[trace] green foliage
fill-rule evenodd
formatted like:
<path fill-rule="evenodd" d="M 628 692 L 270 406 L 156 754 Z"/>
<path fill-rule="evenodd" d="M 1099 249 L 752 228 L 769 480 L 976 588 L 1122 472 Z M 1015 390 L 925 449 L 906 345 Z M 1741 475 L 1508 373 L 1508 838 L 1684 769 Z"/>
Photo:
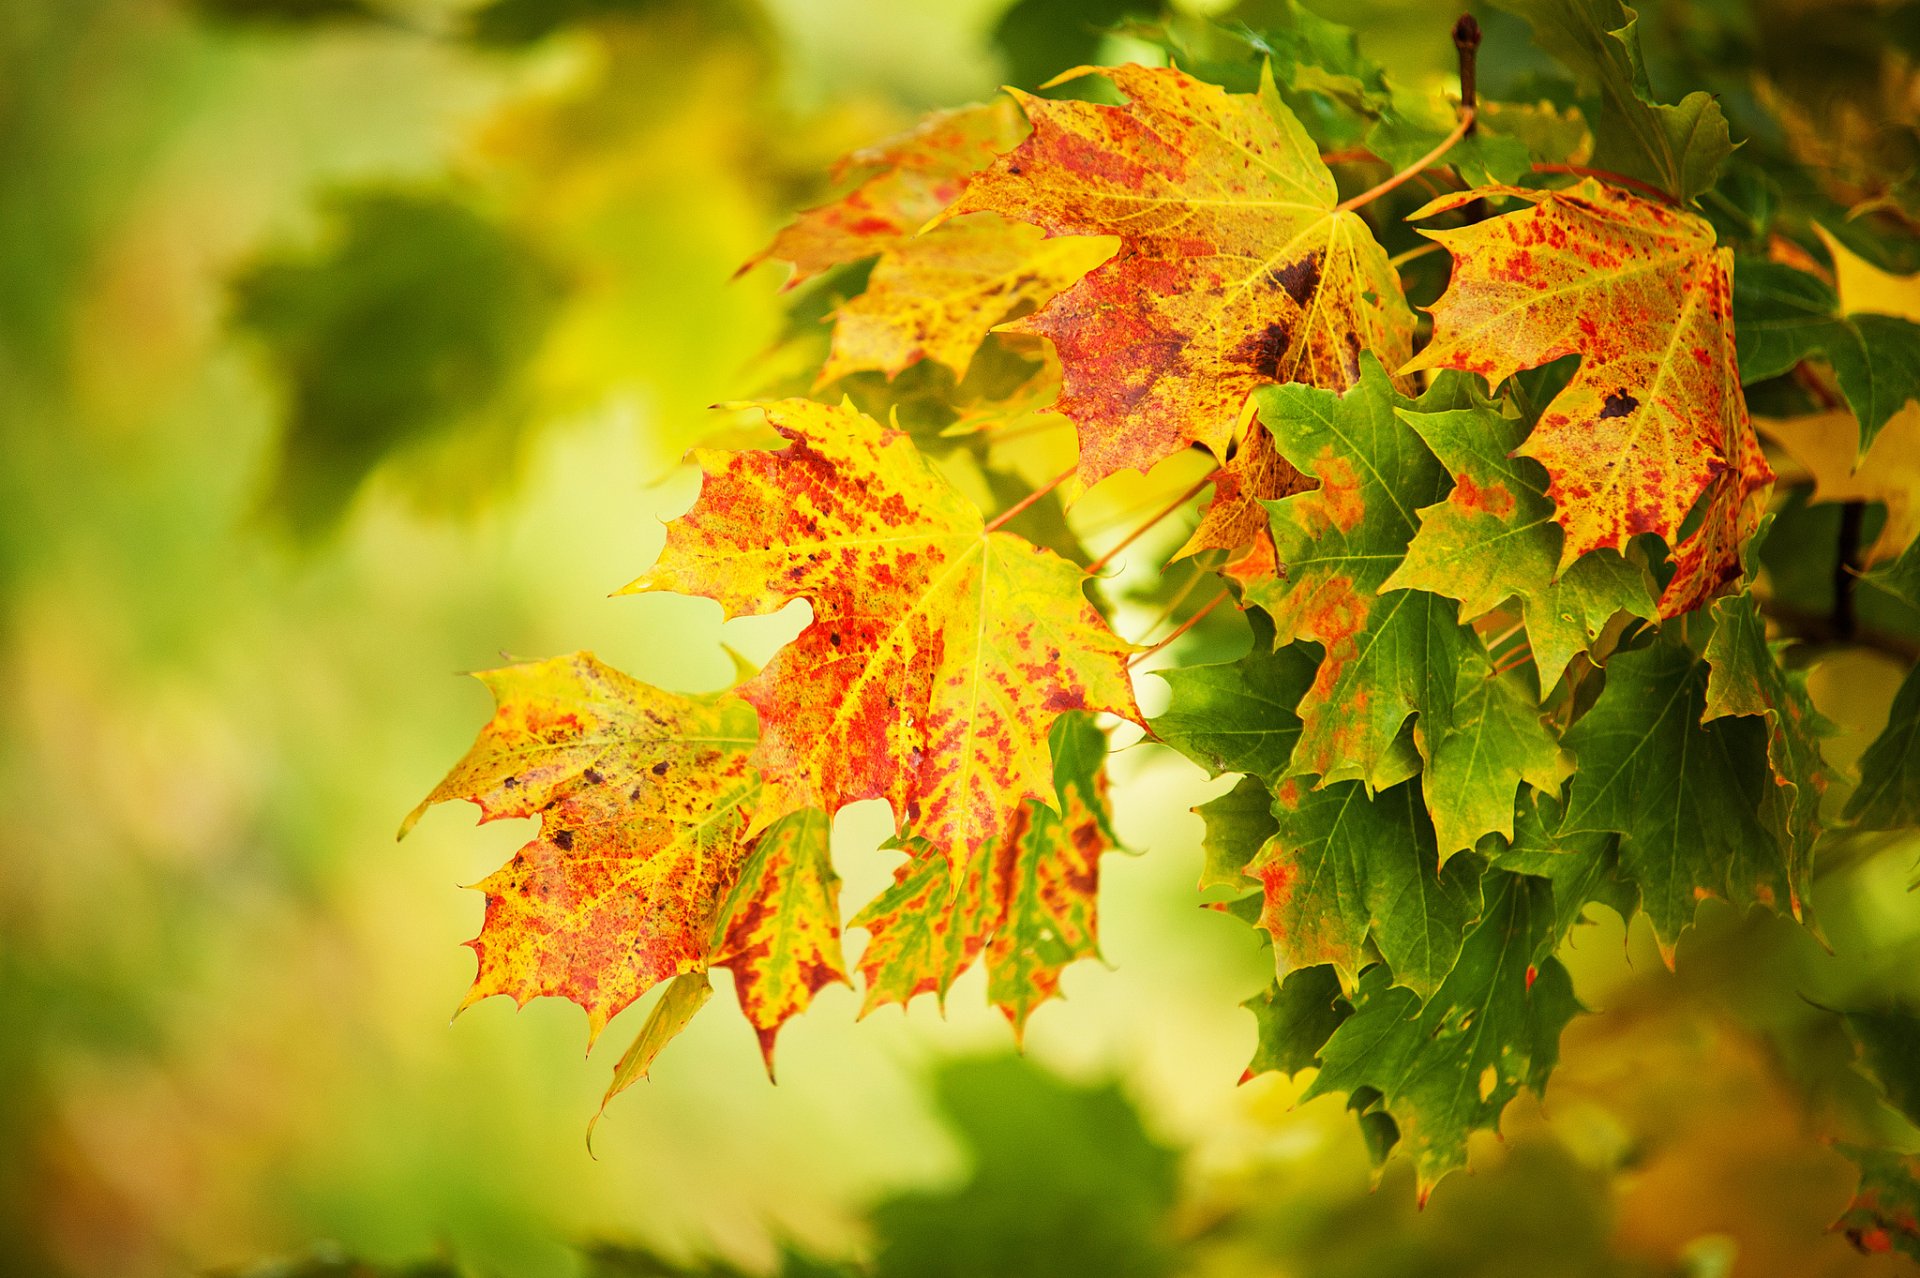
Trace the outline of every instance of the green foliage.
<path fill-rule="evenodd" d="M 478 434 L 512 425 L 523 406 L 517 400 L 562 294 L 562 279 L 526 240 L 451 193 L 372 188 L 340 192 L 328 201 L 326 239 L 313 250 L 284 250 L 261 257 L 240 274 L 234 285 L 234 323 L 258 342 L 287 399 L 287 425 L 274 482 L 275 502 L 300 532 L 320 532 L 336 521 L 366 476 L 389 454 L 461 428 Z"/>

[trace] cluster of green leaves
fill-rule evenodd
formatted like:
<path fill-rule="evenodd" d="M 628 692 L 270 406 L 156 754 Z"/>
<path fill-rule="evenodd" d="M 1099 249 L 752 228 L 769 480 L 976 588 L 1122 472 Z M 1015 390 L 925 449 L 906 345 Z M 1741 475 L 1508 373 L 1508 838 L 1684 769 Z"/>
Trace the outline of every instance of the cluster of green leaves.
<path fill-rule="evenodd" d="M 1037 640 L 1035 619 L 1067 602 L 1010 571 L 996 596 L 985 563 L 1014 563 L 1010 533 L 965 513 L 953 472 L 1013 510 L 1006 526 L 1071 562 L 1089 559 L 1058 502 L 1020 503 L 1020 441 L 1061 413 L 1077 428 L 1085 484 L 1195 448 L 1212 454 L 1214 496 L 1190 547 L 1240 556 L 1162 572 L 1139 591 L 1177 611 L 1194 576 L 1218 570 L 1253 631 L 1244 658 L 1166 671 L 1172 699 L 1151 733 L 1233 787 L 1206 807 L 1206 890 L 1273 943 L 1275 983 L 1250 1003 L 1261 1031 L 1253 1072 L 1317 1070 L 1309 1091 L 1345 1093 L 1377 1155 L 1410 1154 L 1425 1193 L 1523 1088 L 1543 1091 L 1579 1001 L 1556 952 L 1594 905 L 1646 919 L 1670 963 L 1704 899 L 1775 910 L 1810 923 L 1818 854 L 1920 820 L 1920 675 L 1909 673 L 1855 779 L 1829 763 L 1807 673 L 1837 644 L 1912 655 L 1920 600 L 1909 444 L 1920 440 L 1920 307 L 1863 294 L 1862 270 L 1913 263 L 1916 207 L 1900 126 L 1817 165 L 1807 143 L 1872 105 L 1771 75 L 1757 32 L 1714 11 L 1661 43 L 1619 0 L 1506 0 L 1454 38 L 1480 54 L 1475 116 L 1398 81 L 1345 29 L 1290 1 L 1259 0 L 1207 20 L 1130 5 L 1015 7 L 1000 35 L 1108 23 L 1179 70 L 1130 68 L 1018 98 L 1036 131 L 1015 150 L 1003 108 L 935 117 L 915 136 L 852 157 L 853 190 L 801 219 L 768 253 L 796 266 L 792 332 L 769 368 L 789 400 L 768 410 L 787 447 L 702 455 L 708 487 L 643 585 L 705 594 L 740 612 L 805 596 L 816 618 L 792 650 L 739 688 L 760 722 L 724 765 L 762 774 L 780 806 L 739 824 L 730 856 L 752 866 L 777 822 L 863 796 L 892 799 L 907 862 L 893 891 L 862 913 L 870 1001 L 935 991 L 1011 933 L 1010 963 L 1062 930 L 1080 935 L 1002 1004 L 1019 1024 L 1093 932 L 1035 914 L 1030 938 L 990 889 L 997 856 L 1024 864 L 1034 884 L 1082 882 L 1058 833 L 1022 862 L 1030 832 L 1071 815 L 1066 782 L 1035 784 L 1026 761 L 1055 711 L 1130 707 L 1087 691 L 1115 650 L 1092 626 Z M 566 993 L 602 1021 L 666 973 L 678 977 L 615 1083 L 646 1067 L 713 966 L 735 967 L 762 1041 L 841 968 L 831 901 L 806 926 L 832 943 L 764 1022 L 751 1007 L 751 955 L 721 942 L 750 910 L 729 884 L 678 904 L 673 963 L 620 983 L 575 956 L 541 954 L 528 980 L 483 973 L 483 992 Z M 490 897 L 489 927 L 543 874 L 568 874 L 577 832 L 561 809 Z M 1851 1022 L 1893 1105 L 1909 1095 L 1896 1008 L 1858 1008 Z M 993 748 L 978 715 L 986 665 L 1023 742 Z M 598 805 L 607 765 L 599 755 L 558 782 L 550 805 Z M 655 820 L 641 766 L 689 739 L 634 738 L 632 826 Z M 972 661 L 960 764 L 936 689 Z M 885 517 L 933 547 L 891 560 L 869 551 Z M 955 593 L 996 656 L 956 658 Z M 1911 1186 L 1870 1157 L 1882 1206 Z M 540 749 L 578 753 L 581 742 L 542 719 Z M 501 30 L 543 31 L 501 0 Z M 597 956 L 607 938 L 588 920 L 578 952 Z M 967 799 L 942 790 L 941 767 L 960 768 Z M 1893 46 L 1875 73 L 1913 79 Z M 1890 1245 L 1920 1249 L 1914 1229 L 1884 1226 Z M 1079 261 L 1075 236 L 1118 250 Z M 1715 42 L 1737 52 L 1693 76 Z M 1812 530 L 1838 494 L 1838 526 Z"/>

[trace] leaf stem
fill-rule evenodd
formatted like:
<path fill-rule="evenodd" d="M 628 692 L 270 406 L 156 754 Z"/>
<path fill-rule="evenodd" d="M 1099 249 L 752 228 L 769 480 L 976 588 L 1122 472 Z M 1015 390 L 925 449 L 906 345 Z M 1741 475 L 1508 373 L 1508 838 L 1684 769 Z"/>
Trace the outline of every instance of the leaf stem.
<path fill-rule="evenodd" d="M 1215 477 L 1210 473 L 1200 479 L 1152 516 L 1132 529 L 1121 540 L 1095 560 L 1087 569 L 1088 575 L 1097 575 L 1114 557 L 1160 522 L 1180 509 Z"/>
<path fill-rule="evenodd" d="M 1171 644 L 1196 625 L 1230 596 L 1230 589 L 1222 588 L 1216 595 L 1165 637 L 1146 649 L 1134 655 L 1128 662 L 1129 666 L 1136 665 Z"/>
<path fill-rule="evenodd" d="M 1444 246 L 1436 241 L 1429 241 L 1423 244 L 1407 250 L 1390 258 L 1387 265 L 1397 271 L 1400 267 L 1413 260 L 1441 250 Z"/>
<path fill-rule="evenodd" d="M 1589 177 L 1608 183 L 1628 187 L 1657 199 L 1670 206 L 1679 207 L 1680 202 L 1669 193 L 1647 182 L 1618 173 L 1579 165 L 1536 163 L 1531 166 L 1532 171 L 1538 173 L 1558 173 Z"/>
<path fill-rule="evenodd" d="M 983 535 L 996 531 L 1028 509 L 1076 473 L 1078 468 L 1077 464 L 1068 468 L 987 523 L 983 529 Z"/>
<path fill-rule="evenodd" d="M 1472 126 L 1477 113 L 1474 108 L 1467 108 L 1454 128 L 1435 148 L 1406 168 L 1392 175 L 1375 186 L 1337 204 L 1334 213 L 1349 212 L 1362 207 L 1419 175 L 1443 156 L 1464 137 Z"/>

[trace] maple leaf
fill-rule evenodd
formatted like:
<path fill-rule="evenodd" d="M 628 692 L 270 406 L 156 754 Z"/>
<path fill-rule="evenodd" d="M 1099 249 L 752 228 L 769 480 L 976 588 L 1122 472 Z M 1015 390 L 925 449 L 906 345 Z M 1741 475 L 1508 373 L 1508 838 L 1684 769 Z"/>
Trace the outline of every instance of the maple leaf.
<path fill-rule="evenodd" d="M 473 942 L 479 972 L 461 1007 L 504 993 L 520 1004 L 542 994 L 567 998 L 585 1009 L 595 1038 L 612 1017 L 659 981 L 706 967 L 722 902 L 734 884 L 747 853 L 748 818 L 761 788 L 748 760 L 757 733 L 752 708 L 731 694 L 697 697 L 666 693 L 622 674 L 585 652 L 481 673 L 498 707 L 467 755 L 410 815 L 402 834 L 433 804 L 464 797 L 480 807 L 483 821 L 539 815 L 541 833 L 477 886 L 488 897 L 482 932 Z"/>
<path fill-rule="evenodd" d="M 1587 179 L 1564 192 L 1495 187 L 1441 197 L 1413 215 L 1422 218 L 1482 197 L 1511 196 L 1532 206 L 1458 229 L 1426 232 L 1454 256 L 1454 278 L 1433 308 L 1435 340 L 1402 371 L 1449 367 L 1479 373 L 1496 385 L 1516 373 L 1577 352 L 1581 362 L 1569 384 L 1547 404 L 1519 452 L 1545 465 L 1556 518 L 1564 530 L 1561 566 L 1597 548 L 1624 550 L 1630 536 L 1651 531 L 1672 544 L 1678 569 L 1659 605 L 1664 617 L 1695 607 L 1739 570 L 1739 549 L 1757 525 L 1772 476 L 1751 429 L 1737 371 L 1730 308 L 1731 257 L 1704 219 Z M 1712 484 L 1702 527 L 1681 542 L 1680 524 Z"/>
<path fill-rule="evenodd" d="M 1567 971 L 1550 955 L 1555 938 L 1550 890 L 1544 881 L 1507 873 L 1488 875 L 1485 913 L 1466 935 L 1457 963 L 1424 1004 L 1414 991 L 1391 984 L 1393 974 L 1378 966 L 1367 971 L 1353 997 L 1354 1013 L 1341 1022 L 1320 1052 L 1320 1071 L 1302 1098 L 1333 1092 L 1376 1091 L 1416 1164 L 1422 1202 L 1438 1178 L 1465 1163 L 1468 1134 L 1477 1129 L 1497 1129 L 1501 1111 L 1523 1085 L 1540 1094 L 1557 1058 L 1560 1033 L 1579 1008 Z"/>
<path fill-rule="evenodd" d="M 1878 536 L 1861 557 L 1869 565 L 1893 558 L 1920 535 L 1920 429 L 1920 405 L 1909 405 L 1891 418 L 1863 454 L 1856 454 L 1856 429 L 1852 415 L 1844 411 L 1818 413 L 1789 419 L 1760 419 L 1759 428 L 1813 475 L 1812 502 L 1872 501 L 1883 504 L 1887 513 Z"/>
<path fill-rule="evenodd" d="M 1557 837 L 1609 832 L 1620 834 L 1620 871 L 1640 889 L 1641 904 L 1670 963 L 1678 934 L 1691 924 L 1699 899 L 1713 895 L 1740 904 L 1775 904 L 1793 891 L 1786 856 L 1758 815 L 1768 774 L 1766 729 L 1752 718 L 1736 714 L 1707 721 L 1708 664 L 1676 640 L 1663 638 L 1647 648 L 1615 654 L 1606 665 L 1606 686 L 1590 710 L 1569 729 L 1562 741 L 1577 761 Z"/>
<path fill-rule="evenodd" d="M 1920 825 L 1920 666 L 1906 674 L 1891 704 L 1887 723 L 1860 757 L 1860 783 L 1849 800 L 1843 815 L 1859 828 L 1876 830 L 1895 829 Z M 1920 543 L 1909 544 L 1897 560 L 1867 575 L 1863 578 L 1912 605 L 1920 606 Z"/>
<path fill-rule="evenodd" d="M 1594 126 L 1595 147 L 1591 163 L 1596 167 L 1647 181 L 1687 204 L 1712 187 L 1718 167 L 1733 150 L 1728 124 L 1712 93 L 1692 91 L 1677 106 L 1655 102 L 1638 45 L 1635 11 L 1616 0 L 1496 0 L 1497 5 L 1527 20 L 1540 47 L 1574 72 L 1583 91 L 1598 95 L 1599 107 Z"/>
<path fill-rule="evenodd" d="M 1420 526 L 1401 564 L 1383 584 L 1383 589 L 1417 588 L 1460 600 L 1462 620 L 1472 621 L 1518 598 L 1541 694 L 1550 692 L 1574 655 L 1588 649 L 1610 619 L 1621 611 L 1650 620 L 1655 616 L 1655 603 L 1645 570 L 1611 550 L 1592 551 L 1560 571 L 1561 534 L 1539 462 L 1514 454 L 1526 440 L 1527 423 L 1479 404 L 1469 408 L 1419 413 L 1402 410 L 1402 415 L 1454 477 L 1446 500 L 1418 510 Z"/>
<path fill-rule="evenodd" d="M 1080 428 L 1080 478 L 1089 484 L 1126 467 L 1141 470 L 1197 441 L 1223 457 L 1255 387 L 1289 380 L 1342 389 L 1356 379 L 1363 350 L 1398 365 L 1410 350 L 1412 320 L 1385 254 L 1357 214 L 1338 210 L 1336 185 L 1313 144 L 1266 78 L 1257 94 L 1232 94 L 1176 70 L 1133 66 L 1097 69 L 1129 99 L 1125 106 L 1037 98 L 1012 90 L 1035 127 L 1029 138 L 974 179 L 948 214 L 986 209 L 1034 223 L 1053 235 L 1118 235 L 1120 252 L 1013 327 L 1051 339 L 1065 369 L 1059 409 Z"/>
<path fill-rule="evenodd" d="M 806 1008 L 820 989 L 834 982 L 849 984 L 841 950 L 839 884 L 829 856 L 830 822 L 822 810 L 808 809 L 783 817 L 756 839 L 721 914 L 722 926 L 710 964 L 732 969 L 739 1004 L 757 1035 L 771 1076 L 775 1038 L 786 1021 Z"/>
<path fill-rule="evenodd" d="M 1275 785 L 1286 773 L 1302 725 L 1295 709 L 1314 680 L 1318 662 L 1298 646 L 1274 647 L 1274 623 L 1257 607 L 1246 612 L 1252 632 L 1252 647 L 1244 657 L 1232 662 L 1155 671 L 1171 691 L 1167 710 L 1150 722 L 1156 737 L 1205 769 L 1212 778 L 1228 772 L 1248 773 Z"/>
<path fill-rule="evenodd" d="M 1257 1030 L 1256 1052 L 1241 1081 L 1269 1072 L 1282 1072 L 1290 1076 L 1319 1063 L 1318 1054 L 1341 1023 L 1353 1013 L 1353 1006 L 1343 993 L 1337 974 L 1330 965 L 1298 968 L 1242 1004 L 1255 1015 Z"/>
<path fill-rule="evenodd" d="M 936 471 L 908 438 L 847 407 L 792 400 L 762 406 L 769 422 L 790 444 L 780 450 L 694 451 L 706 477 L 693 508 L 670 525 L 658 564 L 627 590 L 673 590 L 715 599 L 727 616 L 769 613 L 799 597 L 813 605 L 813 621 L 738 692 L 760 713 L 761 738 L 752 758 L 767 783 L 759 823 L 810 806 L 833 813 L 846 803 L 875 797 L 889 800 L 899 832 L 920 838 L 959 870 L 972 850 L 999 844 L 1023 799 L 1053 794 L 1047 728 L 1067 709 L 1105 710 L 1139 722 L 1125 665 L 1132 648 L 1112 634 L 1083 594 L 1083 570 L 1009 532 L 987 530 L 979 510 Z"/>
<path fill-rule="evenodd" d="M 1249 583 L 1245 597 L 1271 615 L 1279 643 L 1311 639 L 1325 648 L 1313 682 L 1298 707 L 1302 724 L 1288 772 L 1320 776 L 1323 784 L 1357 777 L 1376 789 L 1391 786 L 1417 771 L 1418 761 L 1394 746 L 1409 715 L 1443 720 L 1454 698 L 1460 663 L 1477 640 L 1457 622 L 1457 604 L 1424 591 L 1379 592 L 1417 531 L 1412 508 L 1434 502 L 1446 492 L 1447 472 L 1393 409 L 1408 402 L 1395 397 L 1379 364 L 1366 356 L 1360 381 L 1343 396 L 1303 386 L 1284 386 L 1261 391 L 1260 413 L 1282 453 L 1319 486 L 1270 506 L 1275 547 L 1286 575 Z"/>
<path fill-rule="evenodd" d="M 905 839 L 910 858 L 896 870 L 894 883 L 856 916 L 850 925 L 868 930 L 871 939 L 859 963 L 867 984 L 866 1010 L 933 992 L 943 1000 L 954 979 L 985 952 L 989 1001 L 1003 1010 L 1019 1036 L 1034 1008 L 1057 994 L 1061 970 L 1075 959 L 1098 956 L 1096 909 L 1099 856 L 1117 844 L 1106 798 L 1104 733 L 1083 713 L 1060 717 L 1049 737 L 1055 771 L 1054 806 L 1030 799 L 999 845 L 974 851 L 957 883 L 944 859 Z"/>
<path fill-rule="evenodd" d="M 1198 889 L 1226 887 L 1241 895 L 1253 890 L 1245 870 L 1260 850 L 1278 831 L 1272 792 L 1257 776 L 1242 776 L 1232 790 L 1192 809 L 1203 820 L 1203 867 Z"/>
<path fill-rule="evenodd" d="M 1559 832 L 1562 806 L 1553 795 L 1524 790 L 1516 804 L 1511 838 L 1487 837 L 1477 849 L 1493 868 L 1546 879 L 1553 892 L 1556 943 L 1584 919 L 1588 904 L 1603 904 L 1627 921 L 1639 903 L 1639 890 L 1620 873 L 1619 835 L 1604 831 Z"/>
<path fill-rule="evenodd" d="M 1705 721 L 1732 715 L 1764 716 L 1768 729 L 1768 757 L 1781 808 L 1776 836 L 1786 852 L 1786 877 L 1793 916 L 1802 917 L 1810 883 L 1813 849 L 1822 831 L 1820 804 L 1830 775 L 1820 752 L 1819 739 L 1835 729 L 1815 708 L 1806 691 L 1806 672 L 1785 670 L 1780 656 L 1790 644 L 1769 644 L 1758 600 L 1749 591 L 1717 601 L 1712 608 L 1715 629 L 1704 653 L 1710 670 L 1706 693 Z"/>
<path fill-rule="evenodd" d="M 1279 454 L 1266 427 L 1257 421 L 1249 423 L 1236 451 L 1212 474 L 1213 493 L 1195 531 L 1175 555 L 1176 559 L 1211 549 L 1245 552 L 1222 567 L 1223 574 L 1244 583 L 1272 574 L 1276 565 L 1268 510 L 1264 503 L 1304 491 L 1311 483 L 1293 464 Z"/>
<path fill-rule="evenodd" d="M 1014 145 L 1026 130 L 1012 102 L 1005 100 L 935 114 L 900 138 L 855 153 L 841 161 L 840 172 L 877 169 L 841 198 L 803 213 L 742 270 L 771 258 L 792 263 L 788 289 L 836 266 L 877 257 L 863 292 L 837 307 L 830 354 L 818 377 L 821 385 L 868 368 L 893 375 L 923 358 L 937 361 L 961 376 L 992 327 L 1010 314 L 1056 294 L 1112 253 L 1111 240 L 1081 238 L 1049 239 L 1036 228 L 992 214 L 965 218 L 921 235 L 921 228 L 956 199 L 974 172 Z"/>
<path fill-rule="evenodd" d="M 1424 995 L 1432 993 L 1453 966 L 1467 925 L 1481 913 L 1480 865 L 1471 857 L 1457 858 L 1443 869 L 1418 782 L 1405 782 L 1370 799 L 1360 782 L 1346 782 L 1309 791 L 1289 780 L 1275 794 L 1276 831 L 1245 871 L 1263 884 L 1264 906 L 1258 925 L 1272 936 L 1277 953 L 1290 968 L 1331 962 L 1349 984 L 1365 963 L 1365 945 L 1370 939 L 1393 970 L 1392 980 Z"/>
<path fill-rule="evenodd" d="M 1739 365 L 1744 380 L 1749 384 L 1789 372 L 1796 364 L 1816 354 L 1824 357 L 1832 367 L 1841 392 L 1858 423 L 1858 451 L 1865 453 L 1889 418 L 1920 395 L 1920 325 L 1892 315 L 1842 313 L 1837 292 L 1818 277 L 1777 262 L 1742 259 L 1736 271 L 1733 294 Z"/>
<path fill-rule="evenodd" d="M 1489 832 L 1511 837 L 1516 790 L 1521 781 L 1543 791 L 1557 792 L 1562 779 L 1558 743 L 1543 723 L 1539 707 L 1510 674 L 1496 673 L 1485 656 L 1473 651 L 1460 664 L 1454 700 L 1445 724 L 1430 747 L 1431 758 L 1423 778 L 1441 859 L 1474 847 Z"/>

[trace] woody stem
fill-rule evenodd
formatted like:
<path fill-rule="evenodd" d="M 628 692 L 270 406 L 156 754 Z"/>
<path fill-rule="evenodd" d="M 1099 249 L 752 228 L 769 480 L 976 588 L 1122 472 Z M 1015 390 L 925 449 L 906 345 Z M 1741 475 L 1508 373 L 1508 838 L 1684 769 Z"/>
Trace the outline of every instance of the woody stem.
<path fill-rule="evenodd" d="M 1130 531 L 1116 544 L 1096 559 L 1087 569 L 1088 575 L 1095 575 L 1123 550 L 1163 520 L 1182 508 L 1204 487 L 1212 481 L 1213 477 L 1211 473 L 1196 482 L 1167 505 Z"/>
<path fill-rule="evenodd" d="M 1466 108 L 1454 128 L 1435 148 L 1406 168 L 1399 171 L 1373 187 L 1339 203 L 1334 212 L 1348 212 L 1360 208 L 1417 176 L 1441 158 L 1464 137 L 1472 125 L 1477 113 L 1474 108 Z"/>
<path fill-rule="evenodd" d="M 1077 472 L 1077 465 L 1068 468 L 987 523 L 983 529 L 983 534 L 994 532 L 1032 506 Z"/>

